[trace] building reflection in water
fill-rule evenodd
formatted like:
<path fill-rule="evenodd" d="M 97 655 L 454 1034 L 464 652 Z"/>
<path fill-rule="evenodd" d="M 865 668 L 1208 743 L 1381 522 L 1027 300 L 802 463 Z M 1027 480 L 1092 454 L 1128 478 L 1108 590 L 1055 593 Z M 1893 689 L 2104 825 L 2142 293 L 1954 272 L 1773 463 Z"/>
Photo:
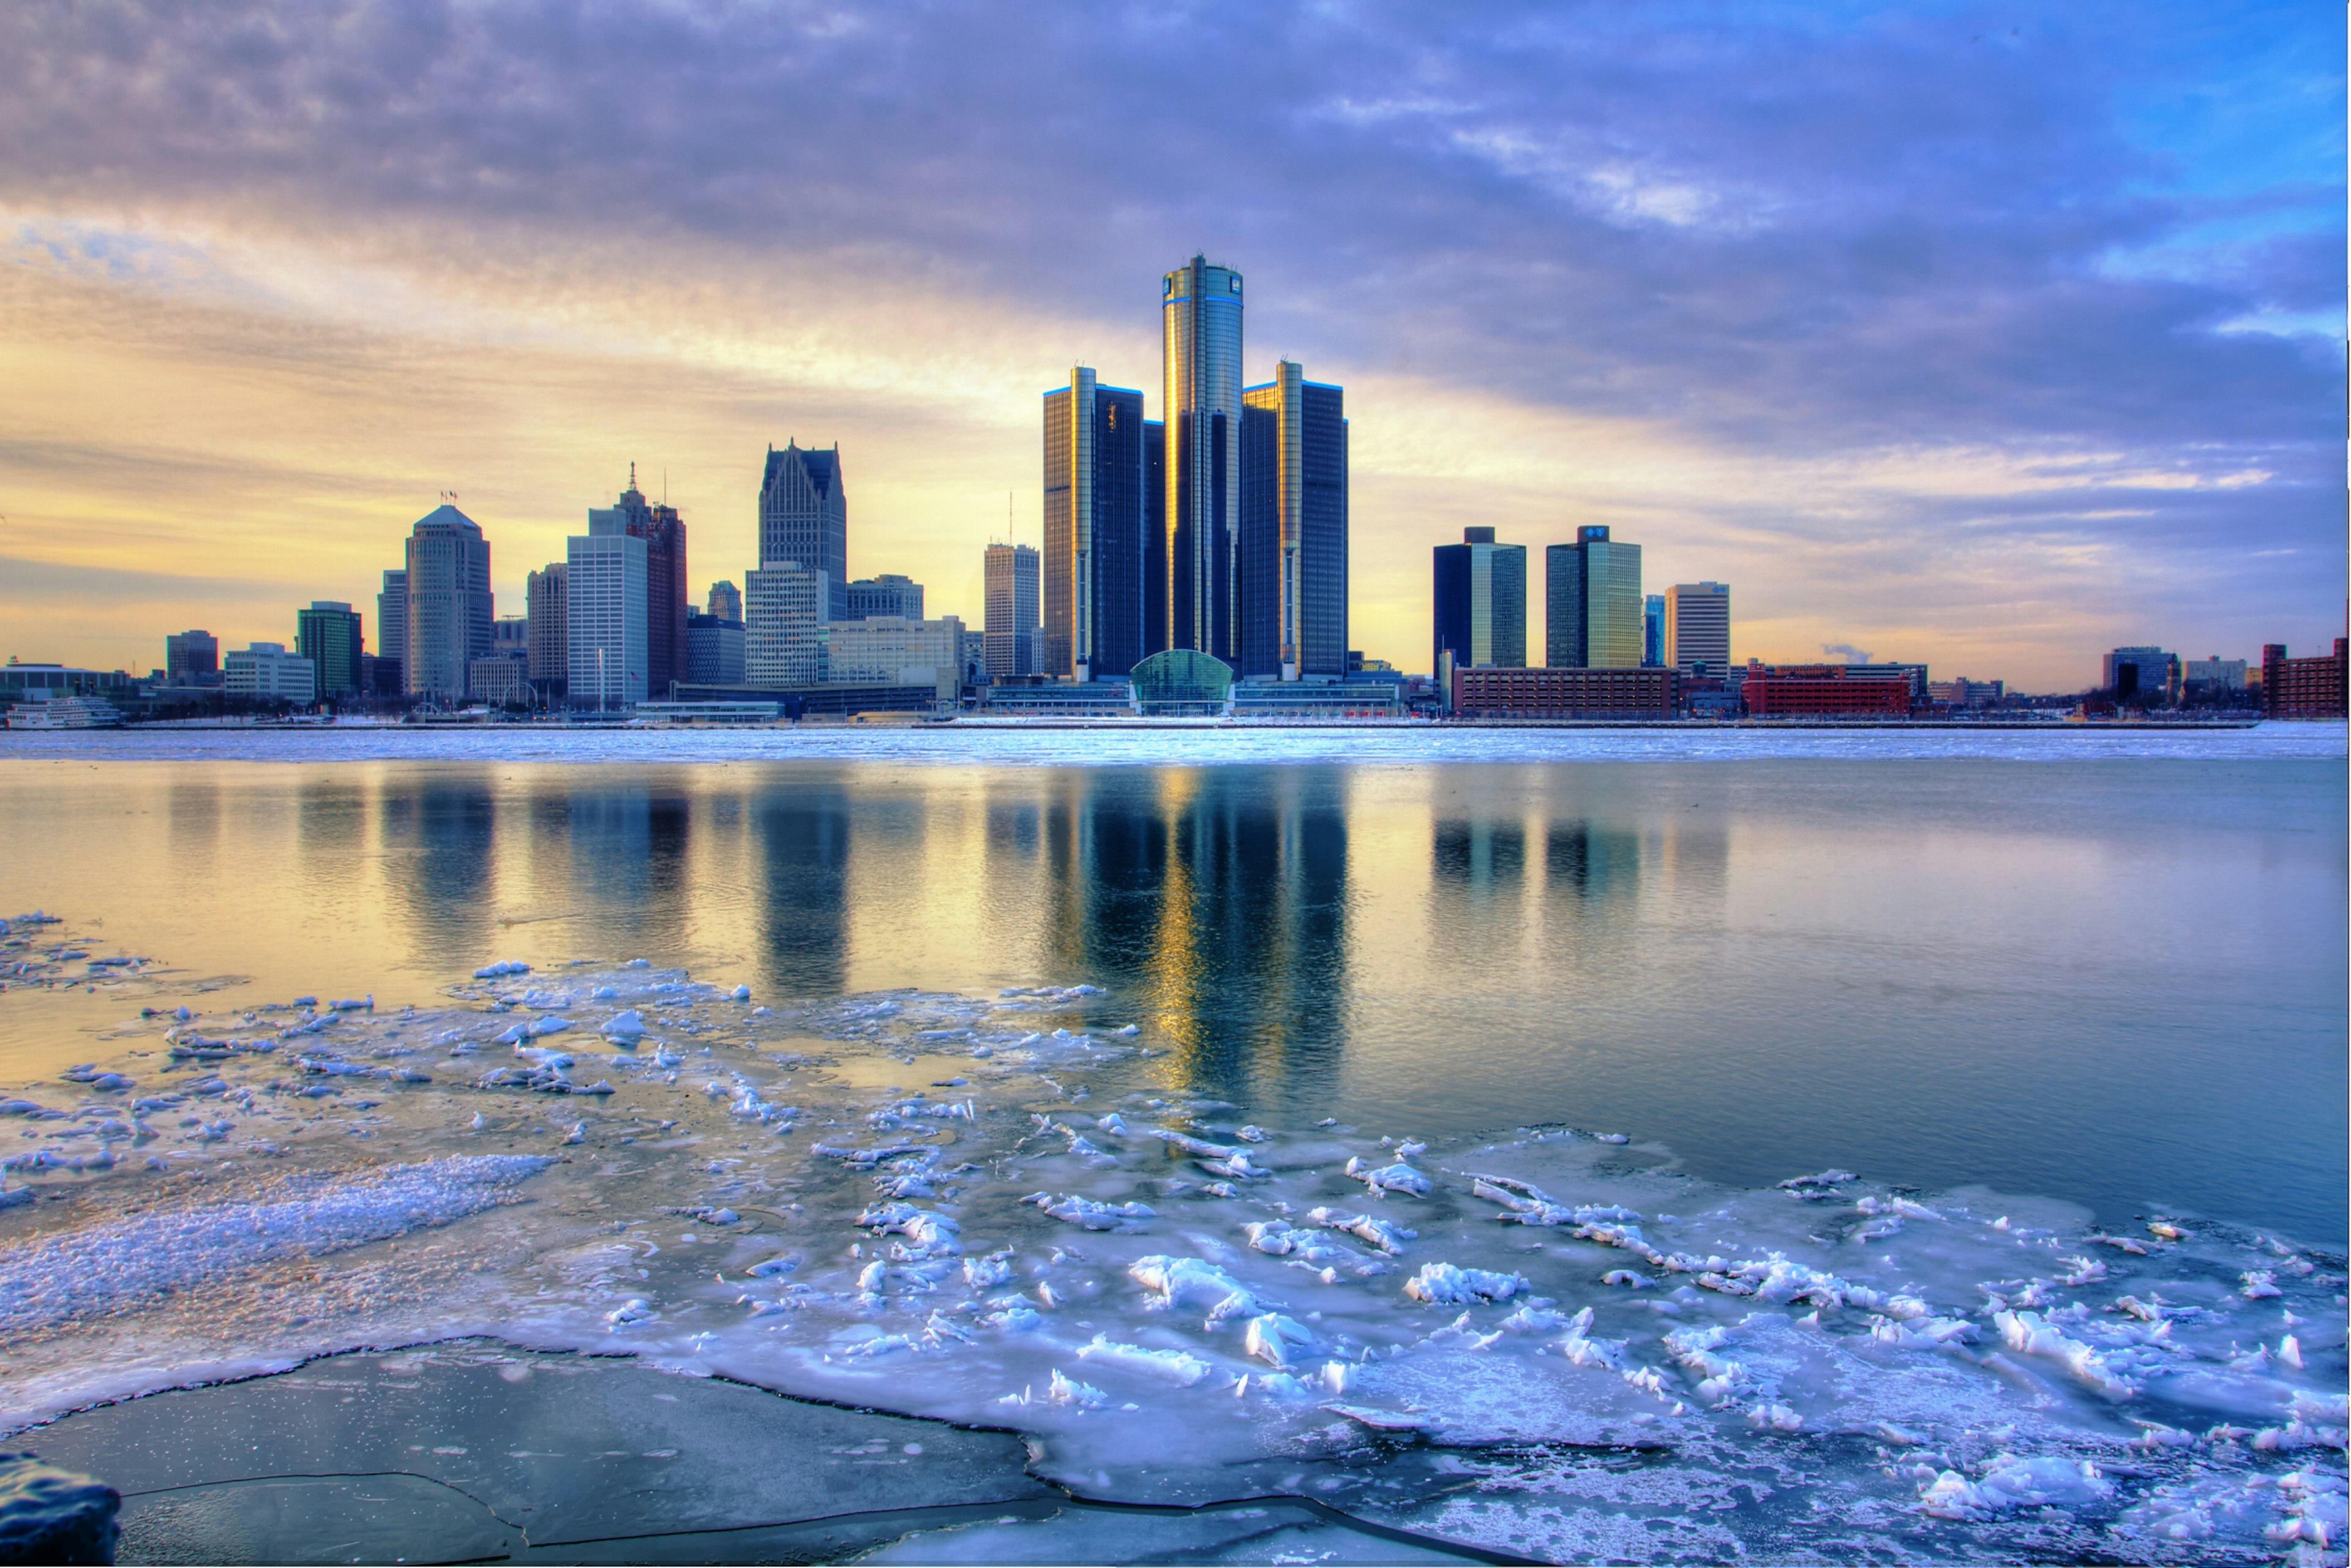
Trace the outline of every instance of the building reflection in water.
<path fill-rule="evenodd" d="M 1044 830 L 1052 883 L 1046 941 L 1058 970 L 1086 973 L 1135 998 L 1155 1038 L 1170 1051 L 1163 1064 L 1170 1085 L 1261 1104 L 1303 1084 L 1326 1085 L 1343 1040 L 1348 875 L 1344 789 L 1335 769 L 1162 768 L 1151 774 L 1070 770 L 1056 776 Z"/>
<path fill-rule="evenodd" d="M 390 911 L 405 929 L 411 955 L 430 967 L 467 970 L 483 960 L 475 956 L 489 946 L 496 917 L 497 815 L 493 782 L 484 774 L 427 772 L 382 790 L 379 835 L 386 860 L 385 899 Z"/>
<path fill-rule="evenodd" d="M 776 778 L 765 781 L 749 806 L 764 984 L 788 997 L 835 994 L 845 988 L 848 966 L 845 927 L 852 835 L 851 798 L 836 778 Z M 905 896 L 919 896 L 918 889 L 906 889 Z"/>

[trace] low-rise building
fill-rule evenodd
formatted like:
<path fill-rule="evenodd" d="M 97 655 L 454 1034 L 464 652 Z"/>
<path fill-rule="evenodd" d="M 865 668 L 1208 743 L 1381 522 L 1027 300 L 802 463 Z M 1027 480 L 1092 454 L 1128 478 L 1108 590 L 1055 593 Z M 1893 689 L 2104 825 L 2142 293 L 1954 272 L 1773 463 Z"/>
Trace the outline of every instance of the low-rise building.
<path fill-rule="evenodd" d="M 686 623 L 687 660 L 687 682 L 696 685 L 742 685 L 746 677 L 746 629 L 742 620 L 713 613 L 689 612 Z"/>
<path fill-rule="evenodd" d="M 1914 669 L 1923 674 L 1924 666 L 1834 664 L 1767 665 L 1750 660 L 1740 688 L 1746 713 L 1755 717 L 1907 717 L 1914 706 Z"/>
<path fill-rule="evenodd" d="M 1453 672 L 1452 710 L 1458 717 L 1528 719 L 1667 719 L 1676 713 L 1679 672 L 1670 668 L 1613 667 L 1465 668 L 1457 665 Z"/>
<path fill-rule="evenodd" d="M 468 695 L 472 699 L 499 706 L 516 699 L 528 700 L 531 695 L 527 647 L 524 651 L 470 660 L 467 668 Z"/>
<path fill-rule="evenodd" d="M 2342 718 L 2346 716 L 2346 638 L 2336 638 L 2332 654 L 2291 659 L 2284 644 L 2264 645 L 2262 668 L 2263 713 L 2272 718 Z"/>
<path fill-rule="evenodd" d="M 287 651 L 282 643 L 256 641 L 246 649 L 229 652 L 225 660 L 225 687 L 226 695 L 308 706 L 318 699 L 316 666 L 312 661 Z"/>

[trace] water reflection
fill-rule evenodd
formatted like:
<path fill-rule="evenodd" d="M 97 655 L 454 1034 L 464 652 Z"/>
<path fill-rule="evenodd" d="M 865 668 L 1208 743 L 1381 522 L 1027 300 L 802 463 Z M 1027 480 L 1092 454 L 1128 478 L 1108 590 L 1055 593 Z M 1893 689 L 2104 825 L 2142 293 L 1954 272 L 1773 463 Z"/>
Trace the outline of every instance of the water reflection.
<path fill-rule="evenodd" d="M 474 967 L 470 956 L 487 946 L 493 927 L 496 880 L 496 804 L 489 780 L 481 775 L 428 774 L 410 789 L 385 790 L 379 811 L 381 844 L 388 864 L 382 892 L 404 930 L 407 947 L 420 957 L 451 970 Z"/>
<path fill-rule="evenodd" d="M 761 883 L 756 915 L 760 924 L 763 977 L 768 986 L 789 995 L 824 994 L 843 989 L 848 964 L 846 925 L 852 838 L 850 800 L 836 782 L 780 785 L 760 792 L 749 807 Z"/>

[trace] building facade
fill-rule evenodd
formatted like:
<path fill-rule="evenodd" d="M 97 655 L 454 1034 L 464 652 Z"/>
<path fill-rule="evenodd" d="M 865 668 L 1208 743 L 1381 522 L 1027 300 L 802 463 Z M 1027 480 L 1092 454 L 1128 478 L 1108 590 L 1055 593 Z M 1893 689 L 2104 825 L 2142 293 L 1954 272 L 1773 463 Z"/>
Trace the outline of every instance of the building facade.
<path fill-rule="evenodd" d="M 774 689 L 812 685 L 822 679 L 826 608 L 832 599 L 831 585 L 825 573 L 791 559 L 767 563 L 746 575 L 745 680 L 751 688 Z"/>
<path fill-rule="evenodd" d="M 2142 704 L 2168 705 L 2178 702 L 2180 685 L 2180 662 L 2175 654 L 2154 645 L 2117 647 L 2104 659 L 2102 689 L 2111 694 L 2117 705 Z"/>
<path fill-rule="evenodd" d="M 527 659 L 510 653 L 503 653 L 470 662 L 468 673 L 469 696 L 475 701 L 497 706 L 518 701 L 528 703 L 530 690 Z"/>
<path fill-rule="evenodd" d="M 746 683 L 745 624 L 742 620 L 694 612 L 687 616 L 688 650 L 686 681 L 698 685 L 740 685 Z"/>
<path fill-rule="evenodd" d="M 297 651 L 314 664 L 316 695 L 329 697 L 353 695 L 361 689 L 362 619 L 348 602 L 319 601 L 297 612 Z"/>
<path fill-rule="evenodd" d="M 166 684 L 174 686 L 216 685 L 220 669 L 217 639 L 204 630 L 193 630 L 166 636 Z"/>
<path fill-rule="evenodd" d="M 847 618 L 846 505 L 839 450 L 799 449 L 794 441 L 783 452 L 768 448 L 759 501 L 759 562 L 763 569 L 772 563 L 797 562 L 806 570 L 823 575 L 827 598 L 824 612 L 812 625 Z M 758 620 L 757 611 L 747 605 L 747 625 Z"/>
<path fill-rule="evenodd" d="M 1033 546 L 990 543 L 984 556 L 984 632 L 988 677 L 993 682 L 1040 674 L 1040 610 L 1041 561 L 1040 553 Z"/>
<path fill-rule="evenodd" d="M 831 622 L 826 629 L 821 679 L 826 682 L 904 686 L 930 684 L 937 687 L 944 700 L 954 701 L 962 685 L 963 622 L 956 617 L 916 621 L 893 615 Z"/>
<path fill-rule="evenodd" d="M 2182 674 L 2184 687 L 2200 689 L 2208 693 L 2243 692 L 2247 684 L 2248 664 L 2245 660 L 2223 660 L 2215 653 L 2203 661 L 2190 660 L 2183 661 Z"/>
<path fill-rule="evenodd" d="M 446 502 L 415 524 L 406 543 L 405 590 L 406 634 L 402 654 L 404 689 L 409 695 L 429 701 L 457 702 L 465 695 L 467 667 L 471 660 L 492 653 L 493 608 L 490 549 L 477 523 Z"/>
<path fill-rule="evenodd" d="M 648 697 L 647 540 L 630 532 L 627 513 L 618 507 L 590 509 L 588 534 L 569 538 L 566 569 L 567 697 L 571 706 L 604 712 L 627 707 Z"/>
<path fill-rule="evenodd" d="M 739 622 L 743 620 L 743 602 L 741 594 L 736 584 L 728 580 L 722 580 L 710 584 L 705 612 L 716 618 Z"/>
<path fill-rule="evenodd" d="M 1719 675 L 1730 668 L 1730 628 L 1729 591 L 1726 582 L 1705 581 L 1670 586 L 1666 591 L 1664 631 L 1667 661 L 1687 674 Z"/>
<path fill-rule="evenodd" d="M 569 667 L 568 562 L 554 562 L 528 574 L 526 587 L 528 672 L 531 682 L 549 697 L 563 695 Z"/>
<path fill-rule="evenodd" d="M 1663 668 L 1558 667 L 1480 669 L 1456 667 L 1451 707 L 1457 716 L 1468 718 L 1565 719 L 1671 719 L 1677 709 L 1678 672 Z"/>
<path fill-rule="evenodd" d="M 1642 665 L 1644 607 L 1639 546 L 1612 539 L 1606 526 L 1579 527 L 1574 543 L 1547 547 L 1546 555 L 1546 665 L 1557 668 L 1635 669 Z"/>
<path fill-rule="evenodd" d="M 2272 718 L 2344 718 L 2346 712 L 2346 639 L 2336 638 L 2332 654 L 2292 659 L 2285 644 L 2265 644 L 2262 654 L 2263 714 Z"/>
<path fill-rule="evenodd" d="M 1092 369 L 1073 367 L 1069 385 L 1043 394 L 1041 604 L 1046 674 L 1081 680 L 1127 673 L 1143 655 L 1145 523 L 1146 517 L 1144 399 L 1140 391 L 1101 386 Z"/>
<path fill-rule="evenodd" d="M 1750 660 L 1740 691 L 1749 715 L 1760 717 L 1908 717 L 1914 706 L 1914 668 L 1923 676 L 1923 667 L 1844 664 L 1767 665 Z"/>
<path fill-rule="evenodd" d="M 1238 641 L 1237 553 L 1239 527 L 1243 297 L 1241 274 L 1196 256 L 1163 277 L 1165 504 L 1168 544 L 1166 634 L 1169 647 L 1197 650 L 1229 663 Z"/>
<path fill-rule="evenodd" d="M 383 570 L 378 601 L 378 657 L 403 667 L 407 658 L 407 572 L 403 568 Z"/>
<path fill-rule="evenodd" d="M 871 579 L 853 580 L 847 585 L 847 620 L 859 620 L 885 615 L 913 620 L 923 619 L 924 586 L 903 575 L 884 573 Z"/>
<path fill-rule="evenodd" d="M 1244 390 L 1240 537 L 1238 670 L 1243 677 L 1271 674 L 1292 681 L 1303 674 L 1345 675 L 1348 636 L 1348 430 L 1342 387 L 1306 381 L 1298 363 L 1280 361 L 1273 382 Z"/>
<path fill-rule="evenodd" d="M 1497 543 L 1491 527 L 1471 527 L 1465 528 L 1463 544 L 1435 547 L 1435 667 L 1441 676 L 1449 668 L 1525 666 L 1526 547 Z"/>
<path fill-rule="evenodd" d="M 316 669 L 311 661 L 289 651 L 280 643 L 258 642 L 226 654 L 224 685 L 228 695 L 287 702 L 296 706 L 307 706 L 317 700 Z"/>
<path fill-rule="evenodd" d="M 1666 598 L 1661 594 L 1645 595 L 1643 616 L 1643 667 L 1662 667 L 1667 664 L 1666 651 L 1667 645 L 1664 634 Z"/>

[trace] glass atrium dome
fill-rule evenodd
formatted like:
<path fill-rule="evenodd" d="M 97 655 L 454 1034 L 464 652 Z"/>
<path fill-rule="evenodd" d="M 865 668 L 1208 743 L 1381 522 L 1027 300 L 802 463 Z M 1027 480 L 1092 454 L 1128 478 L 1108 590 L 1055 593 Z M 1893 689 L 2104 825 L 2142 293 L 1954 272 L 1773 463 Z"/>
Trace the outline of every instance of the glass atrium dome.
<path fill-rule="evenodd" d="M 1180 647 L 1153 654 L 1134 666 L 1130 675 L 1136 711 L 1145 715 L 1222 715 L 1228 705 L 1233 672 L 1228 664 L 1207 653 Z"/>

